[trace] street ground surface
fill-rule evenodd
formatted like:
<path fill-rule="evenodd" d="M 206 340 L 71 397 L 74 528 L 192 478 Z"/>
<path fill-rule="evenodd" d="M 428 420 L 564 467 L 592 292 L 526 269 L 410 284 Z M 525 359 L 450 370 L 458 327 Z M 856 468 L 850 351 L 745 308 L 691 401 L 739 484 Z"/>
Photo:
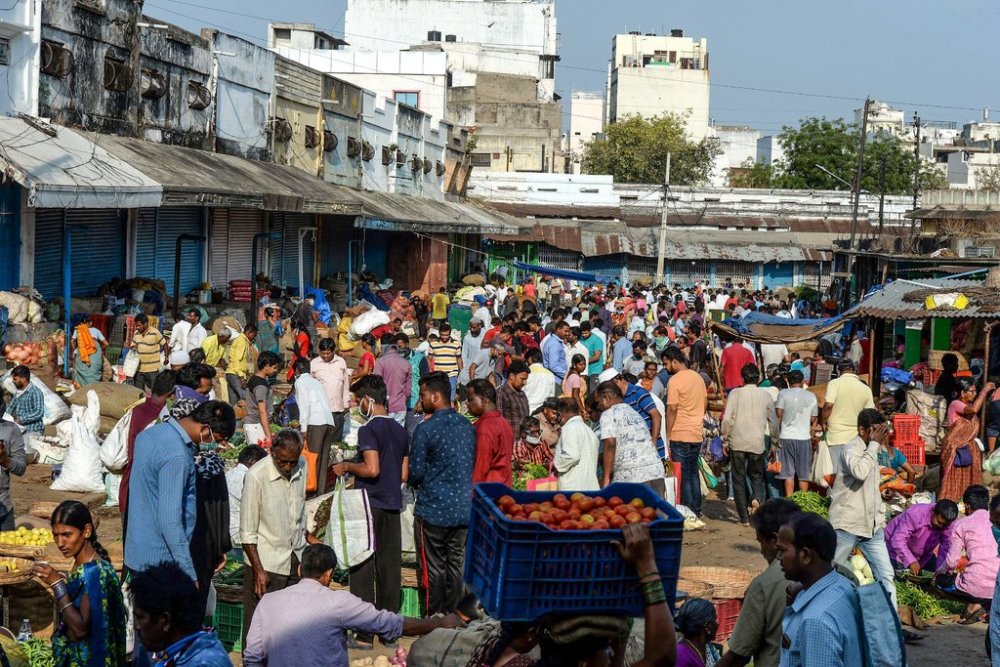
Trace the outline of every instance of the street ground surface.
<path fill-rule="evenodd" d="M 706 528 L 685 532 L 682 551 L 682 565 L 719 566 L 763 570 L 764 564 L 752 528 L 739 527 L 734 507 L 726 502 L 708 499 L 704 506 Z M 947 664 L 966 666 L 987 664 L 984 645 L 986 624 L 960 626 L 952 619 L 941 619 L 921 631 L 929 636 L 922 643 L 908 646 L 909 667 L 929 667 Z M 99 520 L 98 537 L 114 558 L 120 559 L 122 553 L 120 516 L 117 507 L 105 508 L 103 494 L 70 494 L 50 490 L 51 467 L 42 465 L 30 465 L 24 477 L 12 479 L 12 495 L 16 514 L 26 514 L 32 502 L 59 501 L 72 497 L 88 505 Z M 15 587 L 11 608 L 11 623 L 19 626 L 21 619 L 30 617 L 37 633 L 46 636 L 51 632 L 51 625 L 45 626 L 52 613 L 50 599 L 37 583 L 30 582 Z M 377 646 L 375 651 L 361 652 L 351 651 L 351 659 L 382 655 L 392 655 L 392 651 Z M 407 648 L 411 641 L 404 638 L 400 643 Z M 240 666 L 239 656 L 234 654 L 234 664 Z"/>

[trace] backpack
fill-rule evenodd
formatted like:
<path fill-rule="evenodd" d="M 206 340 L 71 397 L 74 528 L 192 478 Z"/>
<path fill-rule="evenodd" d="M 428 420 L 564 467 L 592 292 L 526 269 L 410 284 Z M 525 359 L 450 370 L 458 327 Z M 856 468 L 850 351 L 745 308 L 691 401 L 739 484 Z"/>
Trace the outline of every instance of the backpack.
<path fill-rule="evenodd" d="M 906 652 L 901 623 L 888 593 L 880 582 L 860 586 L 855 578 L 838 569 L 838 572 L 852 583 L 856 595 L 855 604 L 857 605 L 859 622 L 858 635 L 861 641 L 863 667 L 897 667 L 906 665 Z"/>

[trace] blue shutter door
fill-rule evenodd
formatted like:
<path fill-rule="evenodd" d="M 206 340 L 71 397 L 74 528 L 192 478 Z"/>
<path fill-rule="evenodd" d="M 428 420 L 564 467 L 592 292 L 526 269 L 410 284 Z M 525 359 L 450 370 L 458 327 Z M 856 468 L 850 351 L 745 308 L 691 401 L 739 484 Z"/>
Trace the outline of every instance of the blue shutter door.
<path fill-rule="evenodd" d="M 308 214 L 288 213 L 271 214 L 271 229 L 281 234 L 280 240 L 271 241 L 271 277 L 272 283 L 286 287 L 298 288 L 299 276 L 299 232 L 302 228 L 314 226 L 314 218 Z M 303 238 L 302 249 L 304 286 L 311 286 L 313 282 L 313 268 L 315 260 L 315 243 L 313 235 L 309 234 Z"/>
<path fill-rule="evenodd" d="M 148 208 L 139 210 L 136 234 L 135 276 L 140 277 L 155 278 L 157 266 L 156 225 L 156 209 Z"/>
<path fill-rule="evenodd" d="M 0 190 L 0 290 L 8 290 L 20 286 L 20 186 L 9 178 Z"/>
<path fill-rule="evenodd" d="M 34 286 L 47 301 L 62 295 L 63 267 L 62 263 L 63 239 L 63 209 L 37 209 L 35 214 L 34 255 Z"/>
<path fill-rule="evenodd" d="M 764 285 L 769 289 L 775 289 L 781 287 L 791 287 L 793 282 L 794 263 L 790 262 L 779 263 L 777 262 L 769 262 L 764 265 Z"/>
<path fill-rule="evenodd" d="M 89 296 L 95 294 L 101 286 L 114 278 L 123 276 L 124 240 L 122 217 L 118 209 L 77 209 L 67 211 L 67 225 L 77 228 L 72 238 L 72 273 L 71 286 L 73 296 Z"/>
<path fill-rule="evenodd" d="M 174 290 L 176 250 L 176 240 L 181 234 L 203 236 L 202 210 L 198 208 L 186 207 L 159 209 L 156 241 L 157 249 L 157 258 L 156 265 L 157 277 L 165 282 L 167 292 L 172 295 Z M 202 276 L 205 242 L 185 240 L 182 245 L 180 273 L 180 288 L 182 296 L 199 287 L 203 281 Z"/>

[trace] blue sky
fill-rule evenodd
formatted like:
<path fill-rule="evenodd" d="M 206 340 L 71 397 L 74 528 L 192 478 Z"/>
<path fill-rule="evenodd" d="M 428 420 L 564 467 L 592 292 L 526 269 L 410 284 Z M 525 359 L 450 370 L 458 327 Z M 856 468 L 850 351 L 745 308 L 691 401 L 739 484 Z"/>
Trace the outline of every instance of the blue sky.
<path fill-rule="evenodd" d="M 561 39 L 561 61 L 557 69 L 557 90 L 568 100 L 571 90 L 602 90 L 612 35 L 629 29 L 652 33 L 681 27 L 687 36 L 708 38 L 712 79 L 711 114 L 718 124 L 749 124 L 769 134 L 806 116 L 849 117 L 867 95 L 895 103 L 909 117 L 917 110 L 924 119 L 961 122 L 980 119 L 985 105 L 992 109 L 991 119 L 1000 119 L 1000 92 L 996 83 L 1000 54 L 993 35 L 1000 22 L 1000 4 L 994 0 L 841 0 L 832 3 L 813 0 L 686 0 L 557 0 L 557 17 Z M 195 30 L 214 26 L 264 44 L 268 19 L 312 23 L 336 34 L 342 34 L 345 0 L 212 0 L 145 0 L 146 14 Z"/>

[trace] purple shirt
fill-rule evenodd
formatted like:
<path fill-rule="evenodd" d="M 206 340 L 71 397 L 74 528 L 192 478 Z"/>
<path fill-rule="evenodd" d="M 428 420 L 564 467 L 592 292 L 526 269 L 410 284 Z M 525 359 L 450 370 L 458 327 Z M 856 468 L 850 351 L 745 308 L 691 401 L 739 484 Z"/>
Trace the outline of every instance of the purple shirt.
<path fill-rule="evenodd" d="M 378 375 L 382 377 L 386 384 L 388 399 L 388 411 L 392 413 L 405 412 L 407 408 L 407 403 L 412 387 L 412 369 L 410 363 L 399 354 L 394 346 L 386 349 L 376 361 L 374 371 Z"/>
<path fill-rule="evenodd" d="M 937 569 L 930 567 L 936 563 L 934 551 L 938 547 L 937 564 L 943 564 L 949 548 L 952 526 L 939 530 L 931 526 L 934 504 L 918 504 L 911 507 L 889 522 L 885 530 L 885 535 L 890 559 L 904 568 L 917 561 L 923 569 Z"/>
<path fill-rule="evenodd" d="M 332 591 L 313 579 L 304 579 L 299 583 L 280 591 L 269 593 L 262 598 L 254 614 L 247 638 L 243 661 L 245 667 L 280 665 L 300 667 L 348 667 L 348 658 L 346 630 L 352 629 L 379 635 L 384 641 L 395 641 L 403 632 L 403 619 L 400 614 L 379 610 L 344 590 Z"/>
<path fill-rule="evenodd" d="M 951 540 L 944 564 L 939 570 L 954 570 L 963 554 L 969 560 L 963 572 L 958 575 L 955 584 L 958 589 L 974 597 L 988 600 L 992 598 L 1000 562 L 997 550 L 997 543 L 992 533 L 992 527 L 988 510 L 977 510 L 970 515 L 953 523 Z"/>

